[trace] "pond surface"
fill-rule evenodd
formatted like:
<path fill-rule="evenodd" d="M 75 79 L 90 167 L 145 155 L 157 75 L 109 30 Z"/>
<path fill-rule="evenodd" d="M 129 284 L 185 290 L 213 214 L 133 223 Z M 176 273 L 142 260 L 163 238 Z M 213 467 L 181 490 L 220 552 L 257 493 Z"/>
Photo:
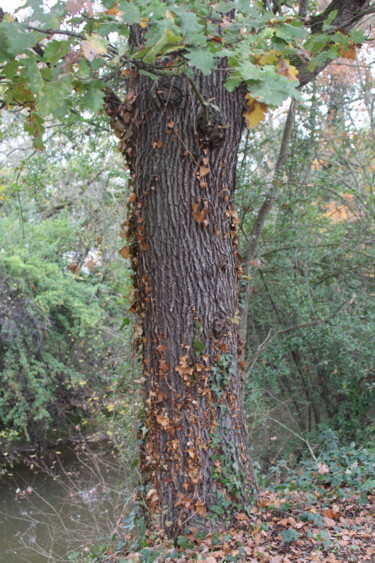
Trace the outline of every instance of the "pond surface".
<path fill-rule="evenodd" d="M 104 539 L 114 534 L 121 536 L 126 518 L 131 511 L 132 502 L 127 468 L 121 465 L 109 452 L 87 453 L 83 450 L 79 453 L 71 451 L 63 451 L 43 460 L 32 460 L 31 466 L 19 465 L 0 477 L 0 563 L 23 563 L 67 562 L 69 553 Z"/>

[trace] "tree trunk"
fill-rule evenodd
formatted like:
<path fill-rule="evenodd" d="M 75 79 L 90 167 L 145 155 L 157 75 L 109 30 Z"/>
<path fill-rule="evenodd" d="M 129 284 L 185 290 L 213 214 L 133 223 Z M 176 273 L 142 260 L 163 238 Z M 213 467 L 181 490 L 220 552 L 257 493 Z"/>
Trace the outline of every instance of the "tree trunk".
<path fill-rule="evenodd" d="M 257 490 L 251 467 L 242 403 L 242 384 L 239 364 L 237 283 L 240 267 L 237 251 L 237 216 L 234 206 L 235 171 L 243 121 L 244 92 L 230 93 L 223 88 L 225 68 L 220 68 L 208 77 L 197 75 L 193 84 L 186 79 L 161 77 L 154 81 L 140 73 L 132 71 L 132 83 L 123 112 L 124 118 L 132 126 L 123 135 L 121 146 L 130 167 L 134 191 L 130 197 L 131 214 L 128 223 L 129 250 L 135 271 L 135 301 L 132 307 L 140 319 L 136 330 L 142 347 L 145 408 L 141 430 L 143 437 L 141 468 L 145 483 L 144 500 L 150 514 L 157 515 L 157 523 L 163 526 L 170 536 L 175 536 L 186 524 L 207 527 L 207 518 L 214 523 L 229 519 L 249 506 Z"/>

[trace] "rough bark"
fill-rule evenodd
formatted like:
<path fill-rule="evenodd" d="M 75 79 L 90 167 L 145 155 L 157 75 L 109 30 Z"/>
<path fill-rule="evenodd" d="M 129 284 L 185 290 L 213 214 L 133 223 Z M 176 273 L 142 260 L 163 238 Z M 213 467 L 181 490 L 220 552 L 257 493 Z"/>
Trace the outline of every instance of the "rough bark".
<path fill-rule="evenodd" d="M 132 211 L 127 228 L 130 247 L 129 251 L 135 270 L 136 295 L 132 309 L 138 313 L 140 320 L 137 329 L 142 350 L 145 382 L 145 411 L 142 424 L 144 438 L 141 458 L 142 472 L 145 477 L 144 500 L 150 513 L 157 514 L 161 525 L 173 536 L 187 523 L 207 526 L 207 515 L 217 520 L 244 508 L 256 491 L 243 418 L 241 377 L 238 358 L 238 333 L 237 280 L 240 269 L 237 251 L 237 218 L 234 203 L 236 161 L 243 123 L 244 97 L 242 92 L 230 93 L 223 88 L 224 67 L 207 77 L 196 75 L 194 82 L 201 96 L 211 104 L 203 107 L 187 78 L 160 78 L 155 81 L 137 72 L 133 73 L 128 105 L 133 101 L 134 110 L 124 107 L 125 121 L 131 122 L 131 133 L 123 133 L 122 148 L 130 166 L 134 191 L 130 198 Z"/>

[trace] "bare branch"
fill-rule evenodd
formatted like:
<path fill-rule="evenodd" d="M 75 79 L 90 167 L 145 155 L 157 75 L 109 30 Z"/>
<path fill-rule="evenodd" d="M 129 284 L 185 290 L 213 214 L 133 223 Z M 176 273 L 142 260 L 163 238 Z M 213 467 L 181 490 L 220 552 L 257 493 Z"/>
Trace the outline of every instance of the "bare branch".
<path fill-rule="evenodd" d="M 274 178 L 269 192 L 266 196 L 254 222 L 250 235 L 244 259 L 245 266 L 244 269 L 244 276 L 249 278 L 253 269 L 258 248 L 266 220 L 273 206 L 280 182 L 280 176 L 288 155 L 288 149 L 292 131 L 293 130 L 296 102 L 292 99 L 288 112 L 278 157 L 274 172 Z M 241 314 L 241 321 L 239 329 L 240 338 L 245 341 L 247 330 L 247 321 L 252 285 L 248 282 L 246 286 L 245 293 L 243 297 L 243 308 Z"/>
<path fill-rule="evenodd" d="M 307 14 L 308 6 L 308 0 L 299 0 L 298 5 L 299 3 L 299 9 L 298 13 L 301 18 L 305 18 Z"/>
<path fill-rule="evenodd" d="M 293 430 L 276 419 L 275 419 L 269 415 L 266 415 L 268 419 L 274 422 L 283 428 L 287 430 L 306 444 L 306 445 L 309 450 L 310 454 L 316 463 L 317 459 L 311 446 L 308 440 Z"/>

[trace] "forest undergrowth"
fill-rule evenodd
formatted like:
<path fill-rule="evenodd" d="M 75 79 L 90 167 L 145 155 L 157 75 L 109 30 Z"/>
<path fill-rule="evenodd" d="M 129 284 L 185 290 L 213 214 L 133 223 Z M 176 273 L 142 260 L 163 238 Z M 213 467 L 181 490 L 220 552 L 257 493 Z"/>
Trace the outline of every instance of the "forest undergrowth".
<path fill-rule="evenodd" d="M 209 563 L 244 562 L 278 563 L 299 562 L 373 562 L 375 557 L 375 493 L 375 457 L 372 451 L 357 448 L 353 444 L 321 452 L 318 458 L 303 459 L 298 466 L 286 471 L 263 488 L 255 505 L 249 508 L 248 513 L 240 512 L 222 531 L 207 530 L 203 532 L 187 525 L 183 535 L 178 536 L 174 542 L 167 538 L 161 530 L 149 530 L 136 520 L 133 530 L 129 531 L 129 524 L 126 519 L 123 527 L 124 535 L 119 534 L 108 543 L 99 544 L 88 552 L 72 553 L 69 560 L 79 563 L 148 563 L 205 561 Z M 275 473 L 277 467 L 272 467 L 270 473 Z"/>
<path fill-rule="evenodd" d="M 345 498 L 330 497 L 331 490 L 327 488 L 326 495 L 310 494 L 303 491 L 295 491 L 284 494 L 268 490 L 262 492 L 257 503 L 252 509 L 249 516 L 243 513 L 237 514 L 237 520 L 228 530 L 218 533 L 199 534 L 191 528 L 188 535 L 178 537 L 178 548 L 174 546 L 160 534 L 150 533 L 144 537 L 145 547 L 137 551 L 124 549 L 109 551 L 99 560 L 115 563 L 170 561 L 176 562 L 205 561 L 209 563 L 220 563 L 232 561 L 243 562 L 282 563 L 295 562 L 344 562 L 374 561 L 375 554 L 374 495 L 369 496 L 366 504 L 359 504 L 360 494 L 355 494 Z"/>

